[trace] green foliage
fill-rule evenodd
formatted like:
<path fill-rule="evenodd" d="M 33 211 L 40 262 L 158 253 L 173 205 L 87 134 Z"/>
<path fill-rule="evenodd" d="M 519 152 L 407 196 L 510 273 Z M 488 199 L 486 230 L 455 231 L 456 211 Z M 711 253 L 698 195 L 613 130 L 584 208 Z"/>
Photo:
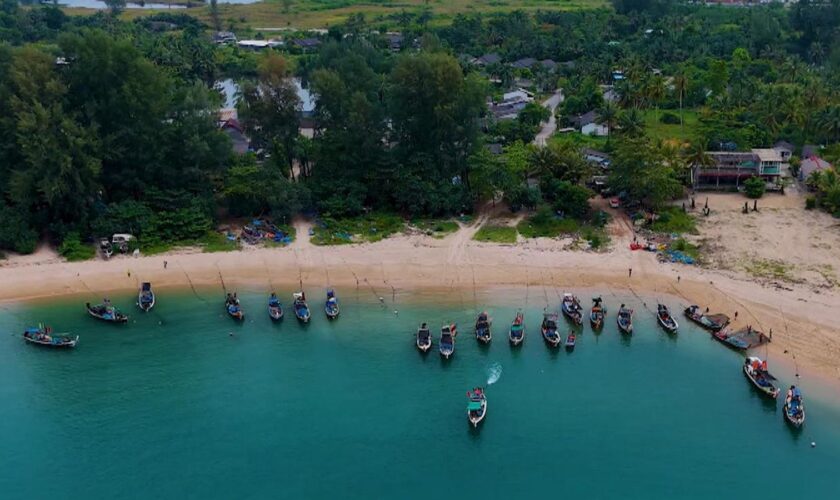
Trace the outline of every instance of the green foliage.
<path fill-rule="evenodd" d="M 228 240 L 224 234 L 212 231 L 208 231 L 205 235 L 196 242 L 202 249 L 205 253 L 232 251 L 238 249 L 238 245 L 235 242 Z"/>
<path fill-rule="evenodd" d="M 314 234 L 311 240 L 314 245 L 334 245 L 354 243 L 375 242 L 402 231 L 405 225 L 405 221 L 396 215 L 385 213 L 372 213 L 367 215 L 351 218 L 337 219 L 324 217 L 314 229 Z"/>
<path fill-rule="evenodd" d="M 70 262 L 80 261 L 92 259 L 95 255 L 96 251 L 93 245 L 81 242 L 79 234 L 75 232 L 72 232 L 67 234 L 64 240 L 58 248 L 58 253 Z"/>
<path fill-rule="evenodd" d="M 744 191 L 747 197 L 753 199 L 757 199 L 762 197 L 765 192 L 766 187 L 765 185 L 765 181 L 758 177 L 751 177 L 744 182 Z"/>
<path fill-rule="evenodd" d="M 489 242 L 507 244 L 515 243 L 517 239 L 517 230 L 515 227 L 494 225 L 483 225 L 476 233 L 473 237 L 473 240 L 483 242 Z"/>
<path fill-rule="evenodd" d="M 654 147 L 646 138 L 624 138 L 619 142 L 613 155 L 609 178 L 610 185 L 617 192 L 624 192 L 630 200 L 643 202 L 656 209 L 660 208 L 665 202 L 678 196 L 683 190 L 672 165 L 664 161 L 662 151 Z"/>
<path fill-rule="evenodd" d="M 589 210 L 589 205 L 588 200 L 595 194 L 590 190 L 584 187 L 554 178 L 548 178 L 543 181 L 541 185 L 544 199 L 552 204 L 552 208 L 556 211 L 573 218 L 582 218 Z"/>
<path fill-rule="evenodd" d="M 683 238 L 679 238 L 670 244 L 670 248 L 681 252 L 695 259 L 695 260 L 699 258 L 700 254 L 698 246 L 693 244 L 689 242 Z"/>
<path fill-rule="evenodd" d="M 815 197 L 813 196 L 807 196 L 806 198 L 806 202 L 805 207 L 807 210 L 811 210 L 815 209 L 817 205 L 817 201 Z"/>
<path fill-rule="evenodd" d="M 21 211 L 11 207 L 7 206 L 0 201 L 0 249 L 11 250 L 23 254 L 28 254 L 35 251 L 37 243 L 37 233 L 29 226 L 29 222 Z"/>
<path fill-rule="evenodd" d="M 668 112 L 666 112 L 661 114 L 659 121 L 664 124 L 675 125 L 681 124 L 680 117 L 675 114 Z"/>
<path fill-rule="evenodd" d="M 451 233 L 458 231 L 460 227 L 454 220 L 446 219 L 423 219 L 411 221 L 413 226 L 431 236 L 438 238 L 442 238 Z"/>
<path fill-rule="evenodd" d="M 517 230 L 522 236 L 527 238 L 546 237 L 555 237 L 561 234 L 568 234 L 577 232 L 580 228 L 580 224 L 576 219 L 558 217 L 549 206 L 541 206 L 534 214 L 523 220 L 517 225 Z"/>
<path fill-rule="evenodd" d="M 285 178 L 281 169 L 268 162 L 257 164 L 252 154 L 239 158 L 226 174 L 222 194 L 232 215 L 239 216 L 256 216 L 267 214 L 278 220 L 290 220 L 292 216 L 310 204 L 309 193 L 305 186 L 291 182 Z"/>
<path fill-rule="evenodd" d="M 675 207 L 668 207 L 662 209 L 658 214 L 658 219 L 650 226 L 653 231 L 670 234 L 676 234 L 689 233 L 693 234 L 697 232 L 695 219 L 687 213 L 683 212 L 681 208 Z"/>

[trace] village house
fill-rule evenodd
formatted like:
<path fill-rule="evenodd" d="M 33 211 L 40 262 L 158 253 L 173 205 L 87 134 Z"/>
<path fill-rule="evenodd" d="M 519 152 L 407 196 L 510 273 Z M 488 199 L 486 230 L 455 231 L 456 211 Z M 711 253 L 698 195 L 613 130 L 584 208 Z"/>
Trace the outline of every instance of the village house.
<path fill-rule="evenodd" d="M 515 61 L 510 65 L 517 69 L 529 69 L 536 65 L 539 62 L 535 59 L 530 57 L 525 57 L 527 58 L 522 58 Z"/>
<path fill-rule="evenodd" d="M 576 117 L 572 119 L 572 122 L 576 128 L 584 135 L 591 136 L 604 136 L 608 135 L 608 128 L 604 125 L 598 122 L 597 117 L 597 112 L 593 110 Z"/>
<path fill-rule="evenodd" d="M 486 54 L 474 60 L 474 64 L 481 66 L 486 66 L 501 63 L 501 58 L 498 54 L 494 53 L 489 53 L 491 54 Z"/>
<path fill-rule="evenodd" d="M 794 145 L 786 141 L 778 141 L 772 148 L 778 151 L 781 157 L 784 162 L 789 162 L 792 155 L 795 149 Z"/>
<path fill-rule="evenodd" d="M 705 153 L 713 160 L 713 164 L 708 166 L 694 165 L 692 169 L 692 183 L 696 189 L 705 188 L 718 188 L 730 186 L 738 187 L 746 180 L 752 177 L 759 177 L 769 183 L 777 184 L 782 176 L 782 158 L 779 152 L 774 149 L 754 149 L 748 152 L 728 151 L 715 151 Z"/>
<path fill-rule="evenodd" d="M 501 101 L 497 103 L 491 101 L 488 108 L 496 120 L 515 119 L 525 106 L 529 103 L 533 101 L 533 97 L 531 93 L 520 88 L 514 91 L 505 93 Z"/>
<path fill-rule="evenodd" d="M 385 34 L 385 38 L 388 48 L 392 51 L 397 52 L 401 50 L 403 46 L 404 37 L 401 33 L 397 32 L 389 32 Z"/>
<path fill-rule="evenodd" d="M 304 38 L 302 39 L 296 39 L 292 42 L 294 46 L 304 52 L 316 50 L 320 46 L 321 42 L 318 38 Z"/>
<path fill-rule="evenodd" d="M 236 43 L 239 48 L 250 50 L 258 51 L 270 48 L 282 47 L 285 43 L 281 40 L 277 40 L 273 39 L 271 40 L 241 40 Z"/>
<path fill-rule="evenodd" d="M 215 33 L 213 37 L 214 43 L 219 44 L 223 44 L 236 43 L 237 39 L 236 35 L 232 32 L 228 31 L 221 31 Z"/>
<path fill-rule="evenodd" d="M 581 152 L 585 160 L 591 164 L 600 168 L 603 170 L 607 170 L 609 167 L 611 158 L 609 154 L 607 153 L 589 148 L 583 148 Z"/>

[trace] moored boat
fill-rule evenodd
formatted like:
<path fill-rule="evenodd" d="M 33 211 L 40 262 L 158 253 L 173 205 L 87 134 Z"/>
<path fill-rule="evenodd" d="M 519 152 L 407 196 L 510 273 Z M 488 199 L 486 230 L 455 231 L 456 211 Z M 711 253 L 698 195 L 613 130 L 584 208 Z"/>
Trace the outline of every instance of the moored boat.
<path fill-rule="evenodd" d="M 570 319 L 574 324 L 581 325 L 583 321 L 582 316 L 582 309 L 578 299 L 572 293 L 564 293 L 561 305 L 561 309 L 564 315 Z"/>
<path fill-rule="evenodd" d="M 153 308 L 155 304 L 155 295 L 149 282 L 143 282 L 138 294 L 138 307 L 145 312 L 147 312 Z"/>
<path fill-rule="evenodd" d="M 441 335 L 439 343 L 439 351 L 442 356 L 447 359 L 454 354 L 455 344 L 455 337 L 457 334 L 457 330 L 456 326 L 454 323 L 445 325 L 441 328 Z"/>
<path fill-rule="evenodd" d="M 487 410 L 487 401 L 486 396 L 482 388 L 478 387 L 472 390 L 467 392 L 468 401 L 467 412 L 468 420 L 475 428 L 484 420 Z"/>
<path fill-rule="evenodd" d="M 785 420 L 794 427 L 799 428 L 804 424 L 805 418 L 805 409 L 801 394 L 800 389 L 792 385 L 788 391 L 786 397 L 785 402 L 783 407 Z"/>
<path fill-rule="evenodd" d="M 245 314 L 241 307 L 240 302 L 236 294 L 237 293 L 232 294 L 228 293 L 225 300 L 225 309 L 228 315 L 232 318 L 238 321 L 241 321 L 245 319 Z"/>
<path fill-rule="evenodd" d="M 340 310 L 338 300 L 333 289 L 327 290 L 327 298 L 325 304 L 325 312 L 328 319 L 335 319 L 340 315 Z"/>
<path fill-rule="evenodd" d="M 104 299 L 102 304 L 92 306 L 90 303 L 86 303 L 86 308 L 89 314 L 95 318 L 108 322 L 120 323 L 124 323 L 128 321 L 128 316 L 120 312 L 111 304 L 110 299 Z"/>
<path fill-rule="evenodd" d="M 593 303 L 590 313 L 590 324 L 593 329 L 598 329 L 602 328 L 604 323 L 606 312 L 606 307 L 602 305 L 602 301 L 601 297 L 595 297 L 592 299 Z"/>
<path fill-rule="evenodd" d="M 47 347 L 64 348 L 71 348 L 75 347 L 79 339 L 78 335 L 74 336 L 70 334 L 53 334 L 51 327 L 30 327 L 25 330 L 23 334 L 24 340 L 30 343 Z"/>
<path fill-rule="evenodd" d="M 551 312 L 546 312 L 541 326 L 542 335 L 545 341 L 552 347 L 558 347 L 562 340 L 562 336 L 557 332 L 557 326 L 558 314 Z"/>
<path fill-rule="evenodd" d="M 617 317 L 617 323 L 619 328 L 621 332 L 628 334 L 632 334 L 633 330 L 632 320 L 633 310 L 625 307 L 625 305 L 621 304 Z"/>
<path fill-rule="evenodd" d="M 659 323 L 667 332 L 671 333 L 675 333 L 677 330 L 679 325 L 675 318 L 671 314 L 669 309 L 666 305 L 662 304 L 657 304 L 657 319 Z"/>
<path fill-rule="evenodd" d="M 517 313 L 515 318 L 511 325 L 509 333 L 509 340 L 511 344 L 515 346 L 520 344 L 524 341 L 525 329 L 524 319 L 524 315 L 521 311 Z"/>
<path fill-rule="evenodd" d="M 485 344 L 489 344 L 492 338 L 489 318 L 487 312 L 483 312 L 478 315 L 475 325 L 475 335 L 477 340 Z"/>
<path fill-rule="evenodd" d="M 268 303 L 268 312 L 269 316 L 273 321 L 277 321 L 283 318 L 284 312 L 282 306 L 279 299 L 276 294 L 277 293 L 272 292 L 269 298 Z"/>
<path fill-rule="evenodd" d="M 728 347 L 741 351 L 745 351 L 749 348 L 749 344 L 736 335 L 727 328 L 722 330 L 712 332 L 712 337 Z"/>
<path fill-rule="evenodd" d="M 424 353 L 430 349 L 432 345 L 432 339 L 431 335 L 430 330 L 426 323 L 422 323 L 418 329 L 416 335 L 416 345 L 419 350 Z"/>
<path fill-rule="evenodd" d="M 304 323 L 308 323 L 311 317 L 311 313 L 306 301 L 305 292 L 302 291 L 293 293 L 293 308 L 295 316 L 298 320 Z"/>
<path fill-rule="evenodd" d="M 772 383 L 776 380 L 767 370 L 767 362 L 753 356 L 747 356 L 743 366 L 743 370 L 746 376 L 761 393 L 772 398 L 776 398 L 781 390 Z"/>
<path fill-rule="evenodd" d="M 684 310 L 685 316 L 691 320 L 709 331 L 716 332 L 721 330 L 726 327 L 729 322 L 729 318 L 727 316 L 722 314 L 710 315 L 702 313 L 698 305 L 692 305 Z"/>
<path fill-rule="evenodd" d="M 576 335 L 572 332 L 570 331 L 566 339 L 565 344 L 565 348 L 568 350 L 572 350 L 575 348 L 576 342 Z"/>

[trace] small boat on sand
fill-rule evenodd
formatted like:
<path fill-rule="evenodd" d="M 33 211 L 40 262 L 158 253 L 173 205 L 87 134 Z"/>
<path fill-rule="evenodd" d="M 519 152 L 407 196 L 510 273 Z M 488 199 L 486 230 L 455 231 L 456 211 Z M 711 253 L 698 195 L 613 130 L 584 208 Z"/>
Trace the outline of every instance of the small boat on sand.
<path fill-rule="evenodd" d="M 472 390 L 467 392 L 468 401 L 467 412 L 468 420 L 475 428 L 484 420 L 487 410 L 487 401 L 486 396 L 482 388 L 478 387 Z"/>
<path fill-rule="evenodd" d="M 795 428 L 799 428 L 804 424 L 805 418 L 805 409 L 800 390 L 795 386 L 792 385 L 787 393 L 783 408 L 785 420 Z"/>
<path fill-rule="evenodd" d="M 278 321 L 283 318 L 284 313 L 281 302 L 277 296 L 276 293 L 272 292 L 268 300 L 268 314 L 272 321 Z"/>
<path fill-rule="evenodd" d="M 455 344 L 455 337 L 457 334 L 457 327 L 453 322 L 452 324 L 444 325 L 441 329 L 441 337 L 439 343 L 439 351 L 442 356 L 447 359 L 454 354 Z"/>
<path fill-rule="evenodd" d="M 669 309 L 666 305 L 662 304 L 657 304 L 657 319 L 659 323 L 667 332 L 672 333 L 676 333 L 679 326 L 677 321 L 671 314 Z"/>
<path fill-rule="evenodd" d="M 767 371 L 767 362 L 753 356 L 747 356 L 743 366 L 743 370 L 746 376 L 761 393 L 767 396 L 775 399 L 781 390 L 772 383 L 777 380 Z"/>
<path fill-rule="evenodd" d="M 111 304 L 110 300 L 106 298 L 102 304 L 93 306 L 89 303 L 86 304 L 86 308 L 89 314 L 95 318 L 108 322 L 119 323 L 124 323 L 128 321 L 128 316 L 120 312 Z"/>
<path fill-rule="evenodd" d="M 621 304 L 617 317 L 617 323 L 619 328 L 622 333 L 632 334 L 633 330 L 632 320 L 633 310 L 625 307 L 625 305 Z"/>
<path fill-rule="evenodd" d="M 574 324 L 581 325 L 583 321 L 582 316 L 582 309 L 578 299 L 572 293 L 564 293 L 561 305 L 561 309 L 564 315 L 570 319 Z"/>
<path fill-rule="evenodd" d="M 475 335 L 477 340 L 485 344 L 489 344 L 492 339 L 490 324 L 490 321 L 487 312 L 483 312 L 478 315 L 475 325 Z"/>
<path fill-rule="evenodd" d="M 570 351 L 574 349 L 576 344 L 576 337 L 574 333 L 570 331 L 566 339 L 565 344 L 565 348 Z"/>
<path fill-rule="evenodd" d="M 155 304 L 155 295 L 149 282 L 143 282 L 138 294 L 138 300 L 137 305 L 142 311 L 147 312 L 153 308 Z"/>
<path fill-rule="evenodd" d="M 520 344 L 524 341 L 525 329 L 524 319 L 524 315 L 521 311 L 517 312 L 516 316 L 510 328 L 509 335 L 509 340 L 512 345 L 516 346 Z"/>
<path fill-rule="evenodd" d="M 604 323 L 606 312 L 606 307 L 603 306 L 601 297 L 596 297 L 592 299 L 593 303 L 590 313 L 590 324 L 593 329 L 598 329 L 602 328 Z"/>
<path fill-rule="evenodd" d="M 235 292 L 233 295 L 228 293 L 226 297 L 225 304 L 225 309 L 228 315 L 232 318 L 238 321 L 243 321 L 245 318 L 245 314 L 240 305 L 240 302 Z"/>
<path fill-rule="evenodd" d="M 425 353 L 431 348 L 432 344 L 432 339 L 430 331 L 426 323 L 422 323 L 418 329 L 416 335 L 416 346 L 421 352 Z"/>
<path fill-rule="evenodd" d="M 300 321 L 304 323 L 308 323 L 310 319 L 311 315 L 310 310 L 307 304 L 304 291 L 293 293 L 293 308 L 296 318 Z"/>
<path fill-rule="evenodd" d="M 327 291 L 327 298 L 325 304 L 325 312 L 328 319 L 335 319 L 340 315 L 340 310 L 337 297 L 336 296 L 334 290 L 331 289 Z"/>
<path fill-rule="evenodd" d="M 710 331 L 715 332 L 719 331 L 726 327 L 729 322 L 729 319 L 726 315 L 720 314 L 711 315 L 702 313 L 698 305 L 692 305 L 685 309 L 684 313 L 687 318 L 704 328 Z"/>
<path fill-rule="evenodd" d="M 51 327 L 30 327 L 25 330 L 23 334 L 24 340 L 30 343 L 47 347 L 62 348 L 71 348 L 75 347 L 80 337 L 67 334 L 53 334 Z"/>
<path fill-rule="evenodd" d="M 546 312 L 541 326 L 542 335 L 545 341 L 552 347 L 558 347 L 562 340 L 562 336 L 557 332 L 557 326 L 558 314 L 551 312 Z"/>

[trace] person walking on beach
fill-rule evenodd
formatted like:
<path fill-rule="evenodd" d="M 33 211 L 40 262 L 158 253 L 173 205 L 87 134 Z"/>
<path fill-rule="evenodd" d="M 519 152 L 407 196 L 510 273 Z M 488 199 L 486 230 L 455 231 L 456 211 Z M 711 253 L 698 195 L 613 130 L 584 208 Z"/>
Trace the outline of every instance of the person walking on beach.
<path fill-rule="evenodd" d="M 678 275 L 677 280 L 679 284 L 681 279 L 681 276 Z"/>
<path fill-rule="evenodd" d="M 632 268 L 629 268 L 629 270 L 628 277 L 632 277 Z"/>
<path fill-rule="evenodd" d="M 738 311 L 735 311 L 734 316 L 734 317 L 737 321 L 738 315 Z"/>
<path fill-rule="evenodd" d="M 168 262 L 165 260 L 164 259 L 163 264 L 164 269 L 167 269 Z"/>

